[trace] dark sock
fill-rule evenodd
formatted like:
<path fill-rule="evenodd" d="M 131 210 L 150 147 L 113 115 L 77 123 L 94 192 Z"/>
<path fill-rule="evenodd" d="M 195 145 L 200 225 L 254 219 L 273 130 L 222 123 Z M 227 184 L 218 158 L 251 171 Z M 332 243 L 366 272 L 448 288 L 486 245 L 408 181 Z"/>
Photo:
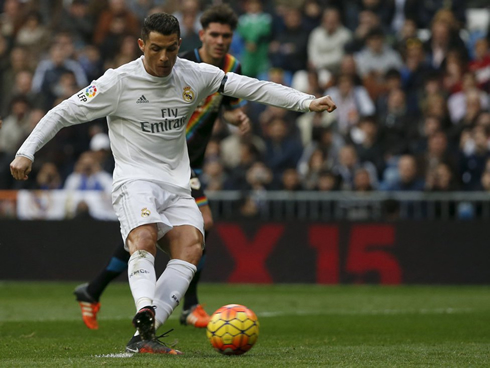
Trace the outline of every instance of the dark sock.
<path fill-rule="evenodd" d="M 183 310 L 188 310 L 193 306 L 199 304 L 197 293 L 197 288 L 200 278 L 202 270 L 204 266 L 206 255 L 206 249 L 204 249 L 201 259 L 199 263 L 195 274 L 191 282 L 185 295 L 184 301 Z M 205 238 L 207 238 L 208 232 L 205 232 Z"/>
<path fill-rule="evenodd" d="M 117 247 L 114 252 L 109 263 L 107 265 L 99 274 L 97 277 L 90 282 L 87 288 L 87 292 L 97 301 L 99 301 L 101 295 L 104 291 L 108 284 L 126 270 L 128 262 L 130 255 L 124 248 L 124 244 L 121 242 Z"/>

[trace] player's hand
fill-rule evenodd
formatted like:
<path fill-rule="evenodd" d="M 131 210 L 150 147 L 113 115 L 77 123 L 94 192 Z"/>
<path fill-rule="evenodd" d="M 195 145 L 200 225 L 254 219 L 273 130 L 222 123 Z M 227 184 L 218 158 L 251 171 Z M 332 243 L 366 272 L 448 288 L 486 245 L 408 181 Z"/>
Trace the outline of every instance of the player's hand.
<path fill-rule="evenodd" d="M 223 116 L 225 120 L 239 128 L 239 132 L 243 135 L 249 132 L 251 129 L 250 119 L 248 117 L 241 109 L 236 109 L 234 110 L 229 110 L 224 112 Z"/>
<path fill-rule="evenodd" d="M 22 156 L 18 156 L 11 162 L 10 166 L 10 170 L 13 177 L 17 180 L 27 180 L 28 176 L 32 169 L 32 162 L 31 160 L 27 158 Z"/>
<path fill-rule="evenodd" d="M 324 112 L 322 111 L 332 112 L 336 109 L 336 105 L 332 99 L 329 95 L 327 95 L 320 98 L 314 99 L 311 103 L 309 107 L 310 111 L 317 112 Z"/>
<path fill-rule="evenodd" d="M 239 129 L 240 133 L 243 135 L 247 133 L 251 130 L 250 120 L 246 114 L 242 111 L 239 111 L 236 116 L 236 124 L 235 124 Z"/>

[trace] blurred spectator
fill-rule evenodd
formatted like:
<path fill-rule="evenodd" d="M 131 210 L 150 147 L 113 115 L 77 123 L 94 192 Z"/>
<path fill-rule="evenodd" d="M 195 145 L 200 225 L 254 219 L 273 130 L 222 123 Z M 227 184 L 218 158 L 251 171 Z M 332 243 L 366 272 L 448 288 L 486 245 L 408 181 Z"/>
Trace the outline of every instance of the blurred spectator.
<path fill-rule="evenodd" d="M 43 107 L 46 111 L 53 107 L 54 102 L 57 97 L 57 92 L 58 84 L 63 74 L 67 72 L 72 72 L 75 77 L 77 85 L 80 88 L 88 83 L 83 69 L 79 63 L 73 60 L 67 58 L 62 45 L 55 43 L 50 48 L 49 59 L 44 60 L 39 63 L 34 75 L 32 89 L 33 92 L 43 94 L 45 102 Z"/>
<path fill-rule="evenodd" d="M 402 26 L 396 35 L 396 38 L 393 45 L 395 50 L 402 56 L 406 54 L 407 48 L 413 40 L 418 40 L 417 30 L 417 26 L 415 20 L 411 19 L 405 19 Z"/>
<path fill-rule="evenodd" d="M 131 35 L 127 31 L 126 18 L 123 16 L 115 16 L 111 18 L 111 22 L 108 31 L 103 39 L 101 39 L 99 49 L 101 53 L 102 58 L 106 63 L 109 62 L 109 65 L 106 65 L 106 69 L 110 67 L 110 63 L 116 56 L 120 50 L 122 44 L 126 36 Z M 137 37 L 133 35 L 134 39 Z"/>
<path fill-rule="evenodd" d="M 418 161 L 419 173 L 425 177 L 431 173 L 435 172 L 437 167 L 441 163 L 445 163 L 450 166 L 452 172 L 456 172 L 456 168 L 457 168 L 455 156 L 449 148 L 447 136 L 443 131 L 437 131 L 428 137 L 428 143 L 427 150 L 423 152 L 417 157 Z"/>
<path fill-rule="evenodd" d="M 325 167 L 330 168 L 338 162 L 338 156 L 341 148 L 344 146 L 345 142 L 342 136 L 330 127 L 317 127 L 313 132 L 312 140 L 308 145 L 304 147 L 303 153 L 298 164 L 298 169 L 301 175 L 305 176 L 308 169 L 310 158 L 315 150 L 319 149 L 323 154 L 323 158 L 325 162 Z"/>
<path fill-rule="evenodd" d="M 416 156 L 423 153 L 427 151 L 428 147 L 428 140 L 436 133 L 442 130 L 442 126 L 441 122 L 439 118 L 435 116 L 428 115 L 423 117 L 420 124 L 419 124 L 417 137 L 410 142 L 410 152 Z"/>
<path fill-rule="evenodd" d="M 197 34 L 202 28 L 200 21 L 201 15 L 201 8 L 200 0 L 182 0 L 177 11 L 172 14 L 178 19 L 181 29 L 181 35 L 183 39 L 188 36 L 187 32 Z M 184 23 L 187 26 L 183 27 Z"/>
<path fill-rule="evenodd" d="M 431 29 L 431 37 L 425 43 L 426 54 L 427 54 L 432 67 L 437 70 L 441 69 L 444 65 L 449 51 L 454 51 L 460 54 L 462 60 L 467 61 L 467 52 L 464 43 L 461 39 L 458 32 L 451 27 L 451 23 L 446 19 L 442 18 L 436 19 L 432 22 Z"/>
<path fill-rule="evenodd" d="M 19 30 L 24 22 L 24 9 L 23 2 L 19 0 L 5 0 L 3 3 L 3 11 L 0 15 L 0 32 L 10 43 L 14 40 Z"/>
<path fill-rule="evenodd" d="M 391 29 L 391 24 L 393 17 L 395 9 L 395 1 L 391 0 L 359 0 L 350 2 L 349 6 L 346 7 L 346 13 L 349 25 L 353 28 L 359 25 L 356 21 L 360 23 L 359 16 L 362 12 L 371 12 L 376 15 L 379 20 L 380 25 L 383 26 L 383 30 L 388 33 Z"/>
<path fill-rule="evenodd" d="M 383 149 L 385 157 L 397 156 L 408 152 L 410 140 L 416 136 L 417 128 L 417 121 L 416 117 L 410 114 L 407 110 L 405 93 L 400 89 L 394 89 L 388 94 L 387 109 L 386 113 L 379 117 L 380 136 L 384 146 Z"/>
<path fill-rule="evenodd" d="M 138 36 L 140 31 L 140 27 L 138 19 L 129 9 L 126 4 L 125 0 L 108 0 L 108 8 L 103 11 L 98 18 L 98 21 L 95 29 L 93 33 L 94 37 L 93 40 L 96 45 L 101 45 L 106 40 L 109 33 L 114 30 L 114 27 L 118 27 L 120 24 L 124 24 L 124 33 L 126 33 Z M 119 18 L 119 20 L 114 23 L 114 18 Z"/>
<path fill-rule="evenodd" d="M 243 74 L 252 77 L 256 77 L 266 72 L 269 66 L 268 53 L 268 46 L 270 41 L 271 33 L 272 17 L 268 14 L 263 12 L 263 6 L 261 1 L 257 0 L 246 0 L 245 5 L 246 13 L 239 17 L 239 23 L 236 31 L 245 42 L 245 50 L 241 58 L 242 70 Z"/>
<path fill-rule="evenodd" d="M 25 97 L 19 96 L 11 100 L 10 112 L 8 116 L 4 119 L 2 128 L 0 131 L 0 153 L 8 154 L 10 156 L 14 156 L 23 140 L 28 136 L 31 131 L 29 123 L 29 114 L 31 106 Z"/>
<path fill-rule="evenodd" d="M 404 155 L 399 158 L 398 164 L 398 176 L 397 180 L 391 183 L 386 183 L 382 187 L 382 189 L 390 191 L 420 191 L 424 190 L 425 184 L 424 180 L 418 176 L 418 170 L 415 158 L 411 155 Z"/>
<path fill-rule="evenodd" d="M 460 120 L 456 124 L 452 126 L 449 132 L 451 138 L 453 142 L 457 140 L 462 135 L 464 130 L 471 129 L 476 125 L 477 119 L 482 111 L 481 94 L 479 90 L 475 89 L 471 89 L 465 93 L 464 110 L 464 114 Z"/>
<path fill-rule="evenodd" d="M 301 182 L 300 177 L 298 173 L 295 168 L 289 168 L 284 171 L 282 175 L 281 182 L 279 189 L 282 190 L 291 192 L 300 191 L 304 189 Z"/>
<path fill-rule="evenodd" d="M 458 182 L 451 166 L 446 163 L 441 162 L 427 173 L 426 178 L 426 190 L 434 192 L 442 192 L 457 191 L 459 188 Z"/>
<path fill-rule="evenodd" d="M 188 51 L 192 50 L 201 46 L 201 42 L 199 34 L 199 30 L 196 30 L 196 14 L 192 12 L 183 14 L 182 24 L 180 23 L 181 30 L 181 34 L 182 42 L 178 53 L 184 53 Z"/>
<path fill-rule="evenodd" d="M 90 81 L 98 79 L 104 72 L 104 63 L 102 59 L 101 54 L 98 48 L 92 45 L 88 45 L 83 49 L 81 51 L 78 60 L 86 75 L 88 80 Z"/>
<path fill-rule="evenodd" d="M 134 60 L 138 58 L 141 53 L 137 45 L 137 38 L 132 35 L 126 35 L 120 40 L 119 47 L 111 61 L 109 61 L 113 68 L 116 68 L 124 64 Z"/>
<path fill-rule="evenodd" d="M 377 28 L 381 27 L 380 19 L 373 11 L 369 10 L 364 10 L 358 13 L 358 24 L 354 31 L 353 40 L 347 44 L 345 46 L 346 51 L 350 53 L 358 52 L 365 46 L 366 38 L 370 31 Z"/>
<path fill-rule="evenodd" d="M 111 152 L 110 145 L 110 141 L 108 135 L 102 132 L 98 132 L 91 137 L 90 144 L 90 149 L 93 153 L 95 158 L 99 163 L 102 169 L 108 173 L 112 174 L 115 166 L 114 159 Z"/>
<path fill-rule="evenodd" d="M 84 46 L 89 44 L 92 41 L 95 22 L 93 15 L 89 12 L 89 8 L 88 6 L 89 0 L 73 0 L 68 2 L 64 1 L 64 5 L 57 29 L 60 31 L 64 31 L 74 35 L 76 43 Z"/>
<path fill-rule="evenodd" d="M 355 171 L 354 178 L 354 183 L 353 190 L 357 192 L 370 192 L 374 190 L 374 189 L 371 183 L 369 171 L 363 168 L 360 168 Z"/>
<path fill-rule="evenodd" d="M 378 174 L 380 174 L 384 171 L 385 165 L 383 154 L 383 146 L 378 133 L 378 127 L 374 117 L 362 117 L 359 123 L 356 136 L 353 140 L 356 151 L 357 154 L 361 163 L 370 162 L 375 166 Z"/>
<path fill-rule="evenodd" d="M 32 56 L 37 60 L 49 43 L 49 34 L 47 28 L 42 23 L 41 14 L 35 11 L 31 11 L 26 16 L 24 24 L 17 33 L 15 43 L 20 46 L 28 48 Z"/>
<path fill-rule="evenodd" d="M 475 56 L 474 60 L 471 61 L 468 66 L 469 70 L 475 74 L 476 80 L 479 88 L 483 90 L 490 91 L 490 44 L 488 40 L 483 37 L 475 42 L 474 52 Z"/>
<path fill-rule="evenodd" d="M 261 157 L 259 150 L 254 143 L 247 139 L 243 139 L 239 144 L 239 152 L 240 152 L 238 164 L 229 169 L 229 176 L 226 185 L 226 189 L 237 190 L 243 190 L 247 189 L 246 182 L 246 174 L 253 164 L 258 161 Z"/>
<path fill-rule="evenodd" d="M 337 105 L 337 109 L 335 113 L 336 117 L 338 130 L 342 135 L 347 136 L 351 128 L 356 125 L 360 117 L 365 116 L 370 116 L 375 114 L 375 108 L 374 104 L 366 90 L 363 86 L 355 86 L 353 76 L 346 74 L 342 74 L 338 77 L 336 86 L 330 88 L 324 93 L 330 95 Z"/>
<path fill-rule="evenodd" d="M 36 189 L 47 190 L 62 189 L 62 180 L 57 168 L 56 165 L 50 162 L 44 162 L 40 168 L 36 176 Z"/>
<path fill-rule="evenodd" d="M 313 190 L 317 185 L 319 178 L 320 174 L 324 171 L 329 168 L 328 162 L 324 152 L 320 149 L 315 149 L 311 154 L 308 161 L 306 165 L 298 165 L 299 173 L 301 175 L 301 179 L 303 187 L 308 190 Z"/>
<path fill-rule="evenodd" d="M 430 28 L 431 22 L 441 10 L 456 15 L 454 21 L 460 27 L 465 25 L 466 19 L 466 0 L 454 0 L 450 1 L 440 0 L 431 0 L 429 1 L 411 1 L 415 3 L 416 19 L 419 28 Z"/>
<path fill-rule="evenodd" d="M 246 182 L 248 187 L 247 189 L 259 192 L 265 190 L 269 189 L 269 186 L 273 179 L 273 175 L 270 169 L 262 162 L 258 161 L 254 162 L 247 172 L 246 175 Z"/>
<path fill-rule="evenodd" d="M 333 8 L 328 8 L 323 12 L 322 25 L 314 29 L 309 36 L 308 45 L 308 60 L 311 66 L 317 70 L 326 69 L 333 73 L 338 72 L 342 58 L 344 54 L 344 46 L 353 39 L 351 32 L 340 23 L 340 14 L 338 10 Z"/>
<path fill-rule="evenodd" d="M 373 188 L 377 188 L 378 186 L 377 172 L 375 166 L 370 162 L 361 163 L 358 158 L 355 148 L 351 145 L 347 145 L 342 147 L 339 154 L 339 161 L 333 168 L 333 172 L 338 175 L 339 175 L 342 181 L 341 188 L 343 190 L 354 190 L 355 185 L 354 180 L 356 171 L 359 169 L 365 169 L 369 174 L 369 182 Z"/>
<path fill-rule="evenodd" d="M 325 170 L 320 173 L 319 176 L 317 185 L 315 189 L 318 191 L 323 192 L 335 191 L 340 189 L 341 179 L 331 171 Z"/>
<path fill-rule="evenodd" d="M 227 176 L 224 169 L 223 165 L 218 158 L 207 159 L 203 168 L 203 172 L 201 176 L 201 183 L 204 189 L 209 192 L 222 190 L 224 189 L 224 185 L 227 180 Z"/>
<path fill-rule="evenodd" d="M 404 53 L 404 64 L 400 71 L 402 80 L 402 85 L 407 97 L 407 106 L 410 112 L 416 113 L 420 112 L 420 107 L 418 103 L 421 99 L 420 94 L 424 87 L 424 82 L 426 81 L 430 71 L 430 67 L 426 61 L 423 45 L 421 41 L 415 38 L 407 40 Z"/>
<path fill-rule="evenodd" d="M 11 94 L 15 87 L 16 75 L 21 71 L 32 69 L 30 63 L 31 59 L 26 48 L 22 47 L 14 47 L 10 53 L 8 62 L 6 64 L 2 74 L 2 84 L 0 87 L 0 99 L 2 100 L 2 104 L 0 114 L 4 115 L 4 114 L 8 113 L 9 104 L 12 96 Z"/>
<path fill-rule="evenodd" d="M 471 130 L 471 138 L 474 144 L 474 149 L 470 152 L 466 152 L 462 151 L 460 154 L 460 170 L 462 181 L 463 189 L 472 191 L 480 189 L 481 177 L 486 167 L 486 162 L 490 156 L 489 147 L 489 135 L 487 130 L 483 127 L 477 126 Z"/>
<path fill-rule="evenodd" d="M 480 101 L 480 109 L 487 109 L 489 105 L 488 94 L 485 92 L 477 89 L 477 82 L 475 76 L 472 72 L 466 72 L 462 78 L 462 88 L 459 92 L 452 94 L 449 98 L 447 103 L 451 121 L 455 124 L 459 123 L 466 113 L 467 101 L 468 96 L 475 94 L 479 95 Z"/>
<path fill-rule="evenodd" d="M 266 164 L 271 170 L 273 174 L 273 181 L 271 184 L 274 189 L 278 189 L 283 172 L 287 169 L 296 167 L 301 157 L 303 148 L 300 139 L 294 136 L 289 136 L 288 126 L 285 121 L 279 118 L 276 118 L 268 123 L 267 132 L 267 136 L 265 140 L 266 147 L 264 160 Z"/>
<path fill-rule="evenodd" d="M 274 37 L 274 39 L 269 45 L 269 55 L 272 66 L 280 68 L 292 75 L 296 72 L 302 70 L 306 70 L 307 66 L 307 52 L 308 32 L 302 25 L 302 17 L 301 12 L 297 9 L 292 8 L 285 11 L 284 20 L 285 29 Z"/>
<path fill-rule="evenodd" d="M 385 43 L 383 31 L 378 28 L 371 30 L 366 37 L 366 47 L 361 50 L 356 56 L 356 61 L 359 73 L 365 83 L 367 78 L 376 81 L 382 80 L 383 75 L 390 69 L 400 70 L 403 64 L 400 55 L 387 44 Z"/>
<path fill-rule="evenodd" d="M 88 151 L 81 155 L 76 163 L 74 172 L 68 176 L 65 182 L 64 189 L 69 190 L 97 190 L 110 193 L 112 186 L 112 175 L 102 170 L 102 169 L 93 152 Z"/>
<path fill-rule="evenodd" d="M 320 25 L 322 20 L 322 5 L 320 4 L 321 0 L 305 0 L 302 5 L 302 11 L 304 19 L 303 23 L 309 34 L 312 30 Z"/>
<path fill-rule="evenodd" d="M 334 123 L 333 116 L 335 115 L 322 113 L 309 112 L 302 115 L 297 119 L 296 124 L 300 132 L 303 147 L 307 147 L 311 142 L 318 129 L 323 128 L 327 128 Z"/>

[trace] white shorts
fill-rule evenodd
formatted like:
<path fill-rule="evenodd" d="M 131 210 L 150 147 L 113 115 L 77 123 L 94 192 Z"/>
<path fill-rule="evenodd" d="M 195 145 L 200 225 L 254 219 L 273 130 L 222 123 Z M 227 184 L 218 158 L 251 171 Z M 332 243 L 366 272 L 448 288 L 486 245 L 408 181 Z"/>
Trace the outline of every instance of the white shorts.
<path fill-rule="evenodd" d="M 126 249 L 127 249 L 126 241 L 129 234 L 133 229 L 142 225 L 156 223 L 158 230 L 158 241 L 169 231 L 175 226 L 186 225 L 190 225 L 196 227 L 204 235 L 204 223 L 202 215 L 195 201 L 191 196 L 186 197 L 168 192 L 157 183 L 146 181 L 132 181 L 121 186 L 112 193 L 112 201 L 115 212 L 119 220 L 121 233 Z"/>

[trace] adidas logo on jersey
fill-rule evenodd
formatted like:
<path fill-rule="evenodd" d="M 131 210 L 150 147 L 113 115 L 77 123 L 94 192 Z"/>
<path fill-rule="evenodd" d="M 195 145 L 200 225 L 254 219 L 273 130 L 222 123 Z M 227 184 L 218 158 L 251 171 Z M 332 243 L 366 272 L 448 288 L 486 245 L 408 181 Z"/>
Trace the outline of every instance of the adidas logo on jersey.
<path fill-rule="evenodd" d="M 137 103 L 149 103 L 149 102 L 143 94 L 136 102 Z"/>

